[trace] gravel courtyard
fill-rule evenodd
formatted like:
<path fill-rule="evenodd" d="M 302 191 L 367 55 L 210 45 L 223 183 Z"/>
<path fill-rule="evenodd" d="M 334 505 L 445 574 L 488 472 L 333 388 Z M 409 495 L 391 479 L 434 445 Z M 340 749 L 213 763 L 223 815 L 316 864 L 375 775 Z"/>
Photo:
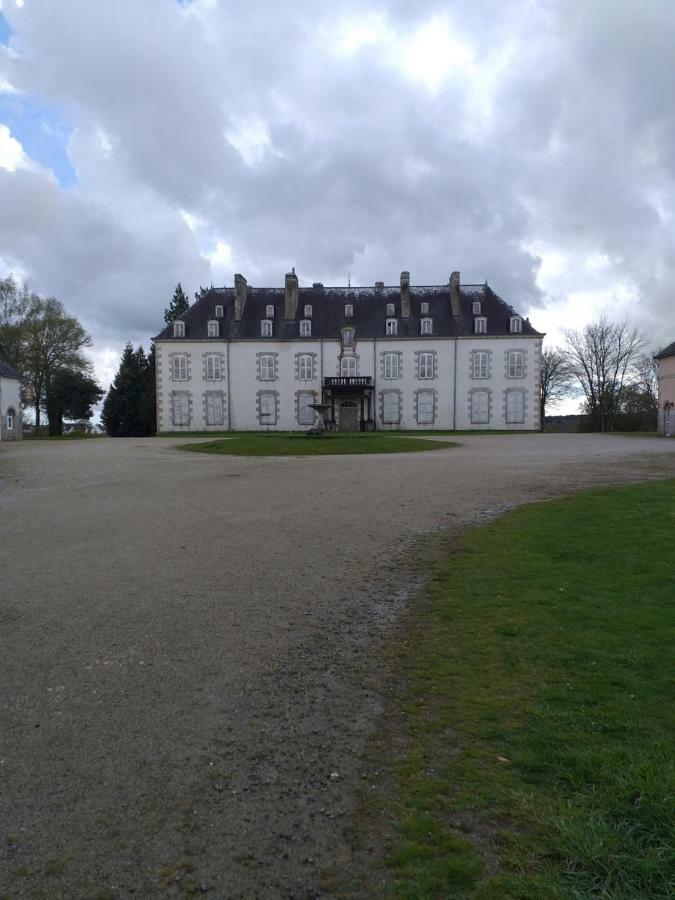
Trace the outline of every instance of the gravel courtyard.
<path fill-rule="evenodd" d="M 132 439 L 2 444 L 0 453 L 0 896 L 99 900 L 126 897 L 297 898 L 321 896 L 326 871 L 348 880 L 352 860 L 342 832 L 357 799 L 363 747 L 382 709 L 382 680 L 377 654 L 415 582 L 407 563 L 411 546 L 427 535 L 484 521 L 510 506 L 594 485 L 675 475 L 675 440 L 591 435 L 460 436 L 461 447 L 422 454 L 301 458 L 244 458 L 181 453 L 172 439 Z"/>

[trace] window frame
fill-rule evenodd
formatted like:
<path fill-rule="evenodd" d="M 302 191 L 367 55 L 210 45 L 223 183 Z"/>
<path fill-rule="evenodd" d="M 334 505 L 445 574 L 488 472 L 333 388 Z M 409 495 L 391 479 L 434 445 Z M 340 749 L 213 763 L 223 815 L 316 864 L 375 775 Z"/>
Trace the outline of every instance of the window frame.
<path fill-rule="evenodd" d="M 433 318 L 426 316 L 428 317 L 423 317 L 420 321 L 420 335 L 433 335 Z"/>
<path fill-rule="evenodd" d="M 485 350 L 474 350 L 472 353 L 472 369 L 471 376 L 473 380 L 485 380 L 489 378 L 489 365 L 490 359 L 489 352 Z"/>
<path fill-rule="evenodd" d="M 190 400 L 188 392 L 173 392 L 171 400 L 171 407 L 172 425 L 176 427 L 190 426 Z M 180 417 L 175 416 L 178 402 L 183 408 Z M 177 421 L 177 418 L 184 418 L 184 421 Z"/>
<path fill-rule="evenodd" d="M 207 337 L 212 338 L 216 338 L 220 336 L 220 329 L 219 324 L 217 320 L 209 320 L 207 324 Z"/>
<path fill-rule="evenodd" d="M 345 377 L 349 378 L 353 377 L 357 377 L 358 371 L 358 361 L 356 357 L 352 355 L 341 356 L 340 363 L 340 377 Z M 351 371 L 345 371 L 345 369 L 349 369 Z"/>
<path fill-rule="evenodd" d="M 433 380 L 435 372 L 435 363 L 433 351 L 420 351 L 418 359 L 418 376 L 420 380 Z"/>
<path fill-rule="evenodd" d="M 524 351 L 520 350 L 512 350 L 507 352 L 507 378 L 521 379 L 524 378 L 525 374 Z"/>
<path fill-rule="evenodd" d="M 304 314 L 305 318 L 311 318 L 313 315 L 313 309 L 312 304 L 305 304 L 304 307 Z"/>
<path fill-rule="evenodd" d="M 344 317 L 347 319 L 353 318 L 354 314 L 354 307 L 352 303 L 346 303 L 344 306 Z"/>
<path fill-rule="evenodd" d="M 355 330 L 351 325 L 342 329 L 342 342 L 344 346 L 353 346 L 355 342 Z"/>
<path fill-rule="evenodd" d="M 387 318 L 396 318 L 396 314 L 395 303 L 389 301 L 386 305 L 386 314 Z"/>
<path fill-rule="evenodd" d="M 187 354 L 181 353 L 172 354 L 171 361 L 171 380 L 174 382 L 181 382 L 188 381 L 188 369 Z M 181 367 L 184 373 L 181 378 Z"/>
<path fill-rule="evenodd" d="M 273 337 L 273 322 L 269 319 L 265 319 L 261 320 L 260 327 L 260 337 Z"/>
<path fill-rule="evenodd" d="M 474 334 L 487 334 L 487 318 L 484 316 L 477 316 L 474 321 Z"/>
<path fill-rule="evenodd" d="M 316 410 L 309 409 L 309 403 L 316 403 L 315 392 L 313 391 L 297 391 L 297 424 L 304 426 L 312 426 L 316 420 Z M 306 421 L 303 421 L 302 415 L 303 407 L 303 400 L 307 400 L 308 398 L 309 402 L 305 402 L 304 409 L 308 410 L 308 417 Z"/>
<path fill-rule="evenodd" d="M 416 422 L 420 425 L 431 425 L 435 424 L 435 391 L 432 389 L 422 389 L 416 392 Z M 420 402 L 423 396 L 430 398 L 431 403 L 430 418 L 424 419 L 420 417 Z"/>
<path fill-rule="evenodd" d="M 387 318 L 385 326 L 385 336 L 391 337 L 394 336 L 398 336 L 398 320 L 395 318 Z"/>
<path fill-rule="evenodd" d="M 420 305 L 420 316 L 428 316 L 430 311 L 430 306 L 428 301 L 422 301 Z"/>
<path fill-rule="evenodd" d="M 173 321 L 173 338 L 185 338 L 185 322 L 180 320 Z"/>
<path fill-rule="evenodd" d="M 470 418 L 471 424 L 490 424 L 490 391 L 486 389 L 473 390 L 471 394 L 470 413 Z M 475 417 L 475 402 L 479 396 L 484 396 L 486 399 L 486 408 L 485 419 L 481 418 Z"/>
<path fill-rule="evenodd" d="M 301 319 L 299 325 L 299 333 L 300 337 L 311 337 L 311 330 L 312 323 L 311 319 Z"/>
<path fill-rule="evenodd" d="M 259 413 L 260 425 L 278 425 L 277 404 L 277 394 L 273 391 L 261 391 L 259 394 Z M 273 412 L 263 412 L 263 400 L 270 401 L 273 408 Z M 264 421 L 264 416 L 273 416 L 273 421 Z"/>
<path fill-rule="evenodd" d="M 265 319 L 275 319 L 275 308 L 274 304 L 266 304 L 265 313 Z"/>
<path fill-rule="evenodd" d="M 510 316 L 510 333 L 518 334 L 522 333 L 522 326 L 523 322 L 522 317 L 518 315 Z"/>
<path fill-rule="evenodd" d="M 400 392 L 397 390 L 388 390 L 384 389 L 381 394 L 382 398 L 382 424 L 391 425 L 400 424 L 401 418 L 401 407 Z M 395 416 L 387 416 L 387 402 L 395 404 L 396 411 Z"/>
<path fill-rule="evenodd" d="M 214 315 L 216 319 L 223 318 L 224 316 L 224 306 L 221 304 L 217 304 L 214 311 Z"/>
<path fill-rule="evenodd" d="M 506 424 L 525 424 L 525 389 L 514 388 L 506 391 L 504 412 Z M 514 418 L 513 413 L 509 408 L 509 403 L 518 396 L 520 403 L 520 418 Z"/>
<path fill-rule="evenodd" d="M 312 354 L 298 354 L 298 381 L 314 381 L 314 358 Z M 303 370 L 305 373 L 303 376 Z"/>
<path fill-rule="evenodd" d="M 260 376 L 260 381 L 276 381 L 276 359 L 274 354 L 261 353 L 259 358 Z M 265 372 L 269 373 L 265 376 Z M 269 374 L 271 370 L 271 376 Z"/>
<path fill-rule="evenodd" d="M 208 426 L 221 426 L 225 424 L 224 396 L 222 392 L 207 392 L 205 396 L 205 424 Z M 220 421 L 209 421 L 209 408 L 212 403 L 217 400 L 220 413 Z"/>
<path fill-rule="evenodd" d="M 213 381 L 222 381 L 222 362 L 221 355 L 216 353 L 210 353 L 206 354 L 205 365 L 205 380 L 210 382 Z M 212 374 L 209 374 L 209 367 L 213 368 Z"/>
<path fill-rule="evenodd" d="M 472 315 L 477 316 L 482 315 L 482 308 L 481 301 L 472 301 Z"/>
<path fill-rule="evenodd" d="M 401 363 L 400 354 L 397 352 L 385 352 L 383 355 L 383 378 L 386 380 L 398 380 L 401 376 Z M 387 374 L 388 368 L 389 370 L 389 374 Z"/>

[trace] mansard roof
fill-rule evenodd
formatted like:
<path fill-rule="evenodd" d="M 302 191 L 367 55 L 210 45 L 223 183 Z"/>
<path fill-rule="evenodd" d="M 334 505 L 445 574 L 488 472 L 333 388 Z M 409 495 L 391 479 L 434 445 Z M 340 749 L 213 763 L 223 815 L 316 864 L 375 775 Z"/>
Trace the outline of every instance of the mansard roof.
<path fill-rule="evenodd" d="M 0 359 L 0 376 L 8 378 L 16 379 L 20 379 L 20 376 L 18 372 L 6 362 Z"/>
<path fill-rule="evenodd" d="M 675 341 L 667 346 L 662 350 L 659 353 L 655 354 L 655 359 L 659 359 L 666 358 L 671 356 L 675 356 Z"/>
<path fill-rule="evenodd" d="M 510 334 L 510 318 L 519 314 L 485 283 L 460 285 L 460 315 L 452 316 L 449 285 L 431 286 L 409 286 L 411 316 L 401 318 L 401 292 L 399 286 L 362 287 L 300 287 L 296 314 L 292 320 L 285 320 L 285 288 L 257 288 L 249 286 L 242 319 L 235 322 L 235 288 L 211 288 L 178 319 L 185 322 L 185 338 L 192 340 L 208 339 L 207 323 L 214 320 L 220 323 L 220 338 L 239 340 L 285 340 L 299 338 L 299 322 L 305 318 L 304 307 L 309 303 L 312 307 L 311 339 L 339 339 L 341 328 L 349 325 L 355 328 L 357 339 L 385 338 L 387 303 L 393 303 L 398 324 L 398 336 L 387 339 L 420 337 L 420 320 L 429 316 L 433 321 L 433 337 L 468 337 L 474 334 L 473 301 L 481 301 L 481 315 L 487 318 L 487 331 L 485 337 Z M 269 318 L 265 313 L 268 305 L 274 305 L 273 334 L 272 338 L 261 338 L 260 321 Z M 526 319 L 522 321 L 522 335 L 541 336 Z M 156 340 L 173 339 L 173 329 L 170 324 L 157 335 Z M 343 307 L 350 302 L 353 306 L 353 316 L 347 320 Z M 215 305 L 224 306 L 224 316 L 216 320 Z M 424 301 L 430 305 L 428 314 L 421 315 L 421 305 Z"/>

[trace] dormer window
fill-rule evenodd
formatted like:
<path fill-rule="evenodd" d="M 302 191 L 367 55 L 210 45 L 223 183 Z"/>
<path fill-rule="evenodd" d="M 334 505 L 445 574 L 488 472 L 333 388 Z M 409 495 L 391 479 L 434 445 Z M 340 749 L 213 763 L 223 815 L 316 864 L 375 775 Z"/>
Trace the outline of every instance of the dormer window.
<path fill-rule="evenodd" d="M 433 320 L 430 318 L 422 318 L 420 324 L 420 335 L 431 335 L 433 332 Z"/>
<path fill-rule="evenodd" d="M 313 313 L 312 306 L 311 304 L 306 304 L 304 307 L 304 316 L 307 318 L 311 318 Z"/>
<path fill-rule="evenodd" d="M 219 335 L 219 323 L 214 320 L 210 320 L 207 325 L 207 336 L 211 338 L 218 337 Z"/>
<path fill-rule="evenodd" d="M 420 307 L 421 315 L 425 316 L 429 314 L 429 303 L 425 301 L 421 303 Z"/>
<path fill-rule="evenodd" d="M 472 304 L 472 314 L 475 315 L 481 315 L 481 302 L 479 301 L 474 301 Z"/>
<path fill-rule="evenodd" d="M 387 336 L 396 336 L 398 332 L 398 323 L 397 319 L 387 319 L 385 332 Z"/>
<path fill-rule="evenodd" d="M 386 315 L 389 317 L 394 317 L 396 313 L 395 312 L 395 304 L 393 303 L 387 303 L 386 308 Z"/>
<path fill-rule="evenodd" d="M 522 333 L 522 318 L 519 316 L 512 316 L 510 319 L 510 333 Z"/>
<path fill-rule="evenodd" d="M 353 328 L 344 328 L 342 331 L 342 339 L 344 345 L 352 345 L 354 342 L 355 332 Z"/>
<path fill-rule="evenodd" d="M 218 318 L 223 318 L 224 316 L 224 309 L 223 305 L 216 305 L 215 308 L 215 317 Z"/>
<path fill-rule="evenodd" d="M 182 321 L 174 321 L 173 326 L 173 338 L 180 338 L 185 337 L 185 323 Z"/>
<path fill-rule="evenodd" d="M 300 321 L 300 337 L 307 337 L 311 336 L 311 320 L 305 319 Z"/>
<path fill-rule="evenodd" d="M 345 318 L 352 318 L 354 313 L 353 304 L 349 303 L 350 304 L 345 304 L 344 311 Z"/>
<path fill-rule="evenodd" d="M 273 304 L 270 304 L 266 305 L 266 317 L 269 319 L 273 319 L 275 315 L 275 308 Z"/>
<path fill-rule="evenodd" d="M 272 337 L 273 331 L 273 325 L 272 321 L 268 320 L 261 320 L 261 337 Z"/>
<path fill-rule="evenodd" d="M 474 320 L 474 324 L 475 334 L 487 334 L 487 317 L 480 316 Z"/>

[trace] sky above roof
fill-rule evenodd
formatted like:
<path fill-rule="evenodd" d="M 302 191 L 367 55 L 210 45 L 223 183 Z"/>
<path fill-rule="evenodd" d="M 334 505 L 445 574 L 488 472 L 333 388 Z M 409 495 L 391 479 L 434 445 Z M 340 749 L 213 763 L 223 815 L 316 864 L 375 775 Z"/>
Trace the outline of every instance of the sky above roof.
<path fill-rule="evenodd" d="M 675 154 L 675 65 L 675 4 L 670 0 L 615 0 L 610 4 L 573 0 L 462 0 L 456 2 L 317 0 L 227 2 L 159 0 L 0 0 L 0 276 L 12 272 L 42 294 L 58 296 L 93 335 L 96 371 L 107 386 L 126 340 L 145 344 L 162 326 L 164 310 L 179 279 L 191 297 L 199 285 L 231 285 L 235 271 L 244 273 L 252 285 L 280 285 L 293 264 L 303 284 L 397 283 L 400 270 L 410 270 L 412 283 L 444 283 L 456 268 L 466 283 L 485 281 L 556 342 L 565 327 L 579 327 L 603 313 L 635 319 L 657 348 L 675 337 L 675 244 L 673 237 Z"/>

